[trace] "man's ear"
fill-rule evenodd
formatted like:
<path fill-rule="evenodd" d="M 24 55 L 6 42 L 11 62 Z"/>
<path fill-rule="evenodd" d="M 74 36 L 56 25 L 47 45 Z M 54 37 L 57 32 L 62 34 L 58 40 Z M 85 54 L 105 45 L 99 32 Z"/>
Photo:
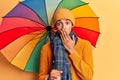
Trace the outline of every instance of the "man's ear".
<path fill-rule="evenodd" d="M 75 25 L 72 25 L 72 30 L 74 26 Z"/>
<path fill-rule="evenodd" d="M 52 31 L 56 33 L 57 31 L 56 27 L 54 27 L 53 26 Z"/>
<path fill-rule="evenodd" d="M 73 31 L 73 27 L 74 27 L 73 25 L 71 31 Z"/>

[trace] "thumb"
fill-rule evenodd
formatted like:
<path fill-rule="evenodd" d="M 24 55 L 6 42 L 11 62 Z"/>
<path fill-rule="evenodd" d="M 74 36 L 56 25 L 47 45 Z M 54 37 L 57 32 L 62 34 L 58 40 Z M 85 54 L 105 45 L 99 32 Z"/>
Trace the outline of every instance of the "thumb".
<path fill-rule="evenodd" d="M 74 44 L 75 44 L 75 39 L 74 35 L 72 35 L 72 39 Z"/>
<path fill-rule="evenodd" d="M 75 41 L 75 38 L 73 34 L 72 36 L 72 40 Z"/>
<path fill-rule="evenodd" d="M 63 73 L 63 71 L 60 71 L 60 73 Z"/>

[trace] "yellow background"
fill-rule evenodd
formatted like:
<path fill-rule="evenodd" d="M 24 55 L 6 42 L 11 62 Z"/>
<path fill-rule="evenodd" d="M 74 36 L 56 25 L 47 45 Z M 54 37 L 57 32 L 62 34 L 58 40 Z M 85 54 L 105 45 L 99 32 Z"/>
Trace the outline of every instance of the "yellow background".
<path fill-rule="evenodd" d="M 97 48 L 93 50 L 94 54 L 93 52 L 94 60 L 94 64 L 95 68 L 93 80 L 120 80 L 120 0 L 83 0 L 89 2 L 92 8 L 96 14 L 100 17 L 99 22 L 100 20 L 100 24 L 101 34 L 97 44 Z"/>
<path fill-rule="evenodd" d="M 100 29 L 101 33 L 96 47 L 93 52 L 94 62 L 94 75 L 93 80 L 120 80 L 120 47 L 120 28 L 120 1 L 118 0 L 83 0 L 90 3 L 91 4 L 89 4 L 96 14 L 100 17 L 99 20 L 100 24 Z M 14 66 L 7 67 L 8 65 L 8 63 L 4 63 L 0 61 L 0 80 L 13 80 L 10 78 L 14 77 L 17 80 L 23 80 L 25 78 L 32 78 L 28 80 L 32 80 L 34 77 L 35 76 L 31 73 L 25 73 L 21 71 L 20 70 L 13 67 Z M 7 5 L 6 7 L 2 7 L 2 5 L 5 5 L 5 3 L 0 2 L 0 17 L 4 16 L 7 12 L 7 8 L 10 6 L 8 4 L 12 4 L 10 3 L 11 2 L 14 1 L 14 5 L 17 4 L 18 0 L 10 0 L 11 1 L 8 3 L 6 4 Z M 1 65 L 4 65 L 4 67 L 1 67 Z M 4 72 L 1 72 L 1 70 L 4 70 Z M 8 1 L 9 0 L 4 0 L 4 1 Z M 19 75 L 22 74 L 22 76 Z M 1 57 L 0 59 L 2 59 Z M 9 77 L 6 77 L 7 76 Z M 17 78 L 18 77 L 20 78 Z"/>

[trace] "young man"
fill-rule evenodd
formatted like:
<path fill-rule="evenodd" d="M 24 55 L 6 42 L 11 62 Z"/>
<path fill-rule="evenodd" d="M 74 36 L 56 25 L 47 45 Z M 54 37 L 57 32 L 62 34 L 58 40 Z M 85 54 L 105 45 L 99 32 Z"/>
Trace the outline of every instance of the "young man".
<path fill-rule="evenodd" d="M 55 12 L 53 19 L 53 23 L 57 31 L 54 35 L 54 37 L 51 41 L 51 42 L 46 43 L 43 47 L 41 51 L 40 66 L 39 80 L 92 80 L 93 74 L 93 64 L 92 49 L 91 44 L 87 41 L 77 37 L 72 31 L 73 26 L 74 28 L 75 20 L 73 15 L 68 9 L 60 8 Z"/>

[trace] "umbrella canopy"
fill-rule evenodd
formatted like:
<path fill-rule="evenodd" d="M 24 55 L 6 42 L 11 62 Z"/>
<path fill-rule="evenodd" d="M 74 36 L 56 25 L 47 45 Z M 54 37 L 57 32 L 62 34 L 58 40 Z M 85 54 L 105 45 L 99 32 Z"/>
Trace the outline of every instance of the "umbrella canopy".
<path fill-rule="evenodd" d="M 45 43 L 49 41 L 50 37 L 48 36 L 50 35 L 49 31 L 45 30 L 47 29 L 47 26 L 51 26 L 52 25 L 52 21 L 51 21 L 55 11 L 59 8 L 66 8 L 71 10 L 75 17 L 75 26 L 73 29 L 73 30 L 76 34 L 79 37 L 87 40 L 91 42 L 91 44 L 95 47 L 97 40 L 99 36 L 100 31 L 99 30 L 98 18 L 89 6 L 88 3 L 86 3 L 80 0 L 68 0 L 70 1 L 64 0 L 58 0 L 54 1 L 54 3 L 50 0 L 26 0 L 22 2 L 21 2 L 10 11 L 7 15 L 3 17 L 2 23 L 0 26 L 0 39 L 1 37 L 0 44 L 0 49 L 2 53 L 10 63 L 18 67 L 23 70 L 28 71 L 35 72 L 39 72 L 39 67 L 40 51 L 42 47 Z M 65 5 L 68 4 L 70 5 Z"/>
<path fill-rule="evenodd" d="M 14 0 L 6 1 L 8 0 L 3 0 L 1 1 L 0 2 L 0 25 L 1 23 L 3 15 L 4 16 L 11 10 L 20 2 L 24 0 Z M 9 5 L 8 4 L 9 1 Z"/>

